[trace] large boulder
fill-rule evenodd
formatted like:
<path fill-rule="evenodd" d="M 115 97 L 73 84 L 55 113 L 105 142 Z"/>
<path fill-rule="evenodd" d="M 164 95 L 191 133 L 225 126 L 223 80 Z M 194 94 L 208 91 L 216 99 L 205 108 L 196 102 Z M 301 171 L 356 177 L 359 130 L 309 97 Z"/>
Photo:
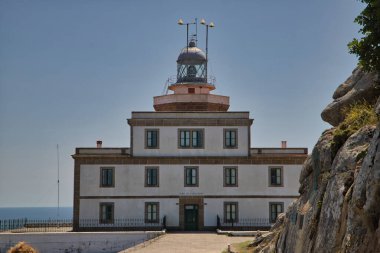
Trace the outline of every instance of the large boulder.
<path fill-rule="evenodd" d="M 254 252 L 301 253 L 323 252 L 330 253 L 347 253 L 362 252 L 371 253 L 380 252 L 380 122 L 375 126 L 368 125 L 362 127 L 348 138 L 338 150 L 332 151 L 332 145 L 336 128 L 329 129 L 322 133 L 311 154 L 305 162 L 300 175 L 300 197 L 289 206 L 282 222 L 272 228 L 273 238 L 265 240 L 255 247 Z M 375 107 L 376 112 L 380 117 L 380 97 L 379 90 L 375 75 L 364 73 L 359 69 L 355 69 L 352 76 L 343 84 L 339 86 L 334 95 L 334 101 L 323 111 L 322 116 L 333 125 L 337 125 L 345 118 L 342 109 L 355 103 L 359 103 L 364 100 Z"/>
<path fill-rule="evenodd" d="M 367 158 L 374 143 L 369 149 L 370 141 L 376 139 L 375 126 L 365 126 L 348 139 L 334 158 L 328 170 L 320 166 L 322 161 L 329 161 L 330 152 L 319 152 L 329 146 L 326 142 L 327 130 L 316 145 L 309 161 L 314 159 L 321 162 L 309 164 L 311 172 L 304 180 L 305 188 L 299 199 L 291 204 L 288 209 L 279 236 L 273 239 L 272 244 L 276 246 L 276 252 L 286 253 L 337 252 L 345 252 L 340 250 L 344 245 L 346 239 L 354 244 L 359 243 L 359 239 L 364 239 L 363 235 L 368 237 L 368 242 L 375 241 L 375 232 L 369 234 L 362 229 L 358 232 L 356 228 L 360 227 L 355 223 L 365 224 L 353 214 L 350 221 L 348 220 L 352 211 L 353 202 L 351 198 L 355 195 L 355 183 L 368 181 L 368 175 L 360 180 L 361 167 L 367 166 L 362 158 Z M 375 212 L 372 210 L 380 210 L 380 196 L 376 197 L 375 187 L 371 192 L 371 205 L 372 216 L 373 224 L 380 221 L 376 218 L 379 212 Z M 350 252 L 374 252 L 372 244 L 367 247 L 357 248 Z M 361 190 L 365 189 L 369 185 L 362 185 Z M 372 231 L 377 231 L 374 225 Z M 379 209 L 374 208 L 375 203 Z M 353 231 L 348 233 L 350 227 Z M 271 244 L 267 242 L 266 247 Z M 372 178 L 376 178 L 372 173 Z M 352 221 L 355 225 L 350 225 Z M 257 251 L 262 253 L 265 251 Z"/>
<path fill-rule="evenodd" d="M 380 252 L 380 123 L 379 123 L 373 137 L 362 165 L 355 180 L 353 187 L 352 198 L 348 207 L 347 228 L 344 234 L 344 238 L 342 244 L 342 252 L 352 253 L 357 252 Z"/>
<path fill-rule="evenodd" d="M 321 115 L 322 119 L 327 122 L 334 126 L 338 125 L 345 119 L 344 109 L 347 108 L 355 103 L 366 100 L 370 104 L 374 104 L 380 95 L 379 76 L 373 73 L 367 73 L 363 72 L 360 68 L 356 68 L 348 79 L 337 88 L 333 95 L 334 101 L 327 106 L 322 112 Z"/>
<path fill-rule="evenodd" d="M 365 126 L 347 140 L 335 158 L 332 165 L 324 196 L 322 200 L 317 232 L 315 240 L 315 247 L 316 252 L 334 252 L 341 247 L 342 240 L 344 235 L 347 221 L 347 215 L 351 201 L 352 186 L 360 170 L 361 161 L 362 154 L 367 152 L 369 144 L 373 136 L 375 130 L 375 126 Z"/>

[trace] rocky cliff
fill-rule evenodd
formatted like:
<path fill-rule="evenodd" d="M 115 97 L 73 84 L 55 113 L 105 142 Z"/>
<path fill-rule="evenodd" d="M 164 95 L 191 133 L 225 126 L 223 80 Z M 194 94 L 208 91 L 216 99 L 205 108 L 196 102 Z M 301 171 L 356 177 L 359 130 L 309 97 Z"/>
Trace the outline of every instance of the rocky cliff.
<path fill-rule="evenodd" d="M 254 249 L 254 252 L 304 253 L 309 252 L 356 252 L 380 252 L 380 123 L 375 115 L 376 121 L 369 124 L 361 124 L 359 128 L 350 128 L 345 121 L 347 109 L 358 103 L 365 103 L 373 108 L 380 116 L 380 89 L 378 76 L 366 73 L 359 69 L 355 69 L 350 77 L 338 87 L 333 96 L 334 101 L 322 112 L 322 118 L 334 126 L 333 128 L 323 132 L 311 154 L 306 161 L 300 176 L 300 198 L 289 207 L 285 215 L 278 219 L 277 223 L 271 230 L 272 234 Z M 342 129 L 346 135 L 337 142 L 337 135 Z M 360 121 L 364 113 L 353 120 L 355 124 Z"/>

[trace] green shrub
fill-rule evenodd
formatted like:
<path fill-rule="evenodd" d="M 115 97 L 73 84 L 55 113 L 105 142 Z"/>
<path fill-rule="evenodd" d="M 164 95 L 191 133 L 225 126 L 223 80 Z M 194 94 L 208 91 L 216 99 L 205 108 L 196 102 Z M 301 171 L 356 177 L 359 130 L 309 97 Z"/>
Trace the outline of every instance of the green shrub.
<path fill-rule="evenodd" d="M 361 128 L 367 125 L 374 125 L 380 120 L 376 114 L 373 106 L 369 104 L 365 101 L 362 101 L 354 104 L 347 108 L 342 111 L 346 116 L 343 122 L 341 122 L 333 132 L 333 139 L 331 145 L 331 150 L 334 158 L 340 148 L 346 141 L 349 137 Z"/>

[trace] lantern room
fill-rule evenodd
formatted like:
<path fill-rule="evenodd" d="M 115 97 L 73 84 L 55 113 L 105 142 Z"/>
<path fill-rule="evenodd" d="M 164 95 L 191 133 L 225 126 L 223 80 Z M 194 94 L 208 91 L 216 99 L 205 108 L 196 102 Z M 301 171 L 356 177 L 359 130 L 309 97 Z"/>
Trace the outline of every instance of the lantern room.
<path fill-rule="evenodd" d="M 205 53 L 200 49 L 196 45 L 195 41 L 191 41 L 187 47 L 183 48 L 177 59 L 177 79 L 176 83 L 207 83 L 206 71 L 207 65 L 207 61 Z"/>
<path fill-rule="evenodd" d="M 208 27 L 214 27 L 213 22 L 206 26 L 206 53 L 197 47 L 197 33 L 189 41 L 188 30 L 190 24 L 197 25 L 197 21 L 193 23 L 186 23 L 187 30 L 186 47 L 182 49 L 177 59 L 177 74 L 173 78 L 169 78 L 165 85 L 165 90 L 163 95 L 154 97 L 154 109 L 157 111 L 227 111 L 229 107 L 229 97 L 209 93 L 215 89 L 215 78 L 208 76 Z M 181 19 L 177 24 L 184 25 L 183 21 Z M 205 24 L 204 20 L 202 20 L 201 24 Z"/>

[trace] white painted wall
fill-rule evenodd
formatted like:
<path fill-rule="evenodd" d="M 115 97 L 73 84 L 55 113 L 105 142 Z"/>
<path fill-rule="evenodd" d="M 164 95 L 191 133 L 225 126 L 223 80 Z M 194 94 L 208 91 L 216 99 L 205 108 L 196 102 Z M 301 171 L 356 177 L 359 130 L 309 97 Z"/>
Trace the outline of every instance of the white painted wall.
<path fill-rule="evenodd" d="M 247 156 L 248 154 L 249 126 L 233 126 L 231 127 L 227 126 L 223 127 L 217 126 L 202 126 L 160 127 L 133 126 L 133 156 Z M 204 129 L 204 148 L 200 149 L 184 149 L 178 148 L 178 129 Z M 238 148 L 234 149 L 224 149 L 223 144 L 224 139 L 223 130 L 228 128 L 234 128 L 238 129 Z M 159 129 L 159 149 L 145 149 L 145 129 Z"/>
<path fill-rule="evenodd" d="M 238 202 L 238 219 L 242 220 L 243 219 L 266 218 L 269 219 L 269 202 L 284 202 L 284 212 L 290 204 L 295 199 L 272 198 L 250 199 L 229 198 L 221 199 L 207 199 L 207 198 L 203 200 L 205 204 L 204 223 L 205 226 L 216 226 L 216 217 L 218 214 L 221 220 L 224 216 L 224 202 Z"/>
<path fill-rule="evenodd" d="M 159 167 L 159 187 L 144 187 L 145 165 L 81 165 L 81 179 L 80 196 L 141 196 L 141 199 L 122 199 L 103 198 L 95 199 L 80 199 L 80 219 L 99 219 L 99 202 L 114 202 L 115 218 L 135 218 L 144 219 L 145 202 L 160 202 L 160 218 L 167 216 L 167 226 L 179 226 L 178 198 L 164 198 L 169 195 L 180 196 L 188 195 L 213 196 L 255 195 L 255 198 L 205 198 L 205 226 L 216 226 L 216 214 L 223 218 L 223 202 L 228 201 L 235 201 L 239 203 L 239 218 L 269 218 L 269 202 L 284 202 L 285 209 L 293 199 L 287 198 L 268 198 L 264 196 L 298 196 L 299 184 L 298 180 L 302 165 L 282 165 L 284 176 L 284 187 L 269 187 L 269 168 L 275 165 L 238 165 L 238 187 L 223 187 L 223 173 L 224 165 L 199 165 L 199 187 L 184 187 L 184 165 L 148 165 Z M 99 188 L 101 166 L 115 166 L 115 188 Z M 142 198 L 145 196 L 164 196 L 161 198 Z"/>
<path fill-rule="evenodd" d="M 167 217 L 167 226 L 179 227 L 179 205 L 177 205 L 179 199 L 156 199 L 85 199 L 80 202 L 81 207 L 80 214 L 80 219 L 97 219 L 99 214 L 99 202 L 113 202 L 115 210 L 115 218 L 123 218 L 144 219 L 144 202 L 160 202 L 160 218 Z M 269 206 L 270 202 L 280 202 L 284 203 L 284 212 L 294 199 L 286 198 L 256 198 L 252 199 L 238 198 L 204 198 L 204 226 L 216 226 L 216 216 L 218 215 L 222 220 L 224 216 L 224 202 L 238 202 L 238 215 L 239 219 L 269 218 Z"/>
<path fill-rule="evenodd" d="M 276 165 L 238 165 L 238 187 L 223 187 L 223 170 L 225 165 L 195 165 L 199 167 L 199 187 L 184 187 L 184 167 L 189 165 L 148 165 L 159 167 L 159 187 L 145 187 L 144 181 L 145 173 L 145 165 L 81 165 L 80 182 L 80 196 L 156 196 L 189 194 L 216 195 L 298 195 L 299 182 L 297 182 L 303 165 L 277 165 L 283 167 L 284 181 L 284 187 L 269 187 L 269 173 L 268 168 Z M 100 188 L 100 168 L 104 166 L 110 166 L 115 167 L 115 188 Z"/>
<path fill-rule="evenodd" d="M 11 247 L 23 240 L 41 253 L 67 253 L 71 252 L 92 253 L 111 253 L 120 251 L 157 236 L 158 235 L 162 234 L 162 232 L 82 232 L 78 233 L 74 232 L 68 232 L 64 233 L 0 233 L 0 253 L 4 253 Z"/>
<path fill-rule="evenodd" d="M 99 204 L 102 202 L 114 202 L 114 219 L 138 219 L 143 222 L 145 216 L 144 212 L 145 208 L 145 202 L 160 202 L 159 212 L 160 220 L 165 216 L 167 217 L 167 226 L 178 226 L 179 223 L 178 200 L 173 198 L 169 199 L 152 199 L 146 198 L 148 199 L 82 199 L 80 202 L 80 219 L 99 219 Z"/>

